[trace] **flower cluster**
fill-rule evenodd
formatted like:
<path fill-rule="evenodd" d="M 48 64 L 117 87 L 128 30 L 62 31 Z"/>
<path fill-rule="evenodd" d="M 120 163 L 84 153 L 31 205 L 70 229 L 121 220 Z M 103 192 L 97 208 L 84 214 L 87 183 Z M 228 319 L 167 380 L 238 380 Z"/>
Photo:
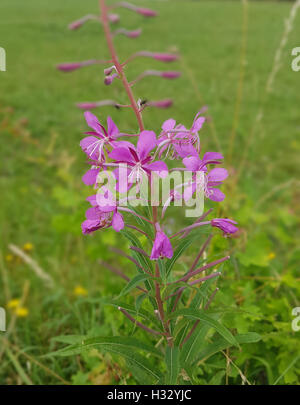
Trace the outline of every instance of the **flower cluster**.
<path fill-rule="evenodd" d="M 185 202 L 193 197 L 200 186 L 206 198 L 217 202 L 222 201 L 225 197 L 224 193 L 218 188 L 227 177 L 228 173 L 226 169 L 217 167 L 210 169 L 211 165 L 219 165 L 224 158 L 219 152 L 207 152 L 200 158 L 201 153 L 199 132 L 206 119 L 198 113 L 189 129 L 170 119 L 163 123 L 161 132 L 158 137 L 153 131 L 143 130 L 137 136 L 137 144 L 121 139 L 130 135 L 121 133 L 112 119 L 108 116 L 106 128 L 100 123 L 95 115 L 87 111 L 85 117 L 88 125 L 93 131 L 86 132 L 87 136 L 80 142 L 80 146 L 87 156 L 88 162 L 91 166 L 82 178 L 84 183 L 98 189 L 96 194 L 87 199 L 92 206 L 86 211 L 86 219 L 82 224 L 82 230 L 84 234 L 112 226 L 117 233 L 125 227 L 124 213 L 139 216 L 136 211 L 125 207 L 127 201 L 116 198 L 117 193 L 135 186 L 139 190 L 144 180 L 148 180 L 151 186 L 153 176 L 163 177 L 167 176 L 170 170 L 166 162 L 168 156 L 181 162 L 180 171 L 190 171 L 192 175 L 189 182 L 181 184 L 183 192 L 179 193 L 172 189 L 167 197 L 167 202 L 164 206 L 165 209 L 175 197 L 178 199 L 182 198 Z M 163 224 L 155 218 L 145 220 L 152 223 L 155 230 L 155 237 L 150 258 L 154 260 L 163 257 L 170 258 L 174 255 L 170 240 L 162 230 Z M 209 221 L 198 222 L 180 231 L 176 235 L 197 227 L 207 225 L 221 229 L 226 236 L 237 232 L 236 222 L 229 219 L 216 218 Z M 102 186 L 99 174 L 110 169 L 111 173 L 112 184 Z M 125 178 L 120 178 L 120 169 L 125 169 Z M 205 180 L 198 183 L 198 173 L 203 174 L 200 178 Z"/>

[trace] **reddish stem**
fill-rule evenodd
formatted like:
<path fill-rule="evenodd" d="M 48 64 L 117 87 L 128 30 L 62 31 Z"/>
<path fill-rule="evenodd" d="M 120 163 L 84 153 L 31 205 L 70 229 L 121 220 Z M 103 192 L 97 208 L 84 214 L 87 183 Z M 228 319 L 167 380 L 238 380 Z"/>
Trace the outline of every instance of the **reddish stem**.
<path fill-rule="evenodd" d="M 107 44 L 114 64 L 128 96 L 133 110 L 136 116 L 139 125 L 140 131 L 144 130 L 143 120 L 132 91 L 125 74 L 124 73 L 122 65 L 119 62 L 117 54 L 114 45 L 112 37 L 108 15 L 108 9 L 106 5 L 106 0 L 99 0 L 99 4 L 101 13 L 101 19 L 106 39 Z"/>

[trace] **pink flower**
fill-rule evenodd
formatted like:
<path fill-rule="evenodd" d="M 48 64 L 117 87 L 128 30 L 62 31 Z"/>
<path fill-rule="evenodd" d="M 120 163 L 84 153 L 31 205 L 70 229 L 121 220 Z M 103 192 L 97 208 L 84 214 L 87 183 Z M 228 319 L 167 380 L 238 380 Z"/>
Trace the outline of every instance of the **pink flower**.
<path fill-rule="evenodd" d="M 173 255 L 173 251 L 171 243 L 169 239 L 161 229 L 158 223 L 155 225 L 157 233 L 156 234 L 151 254 L 150 259 L 152 260 L 156 260 L 160 258 L 166 257 L 170 259 Z"/>
<path fill-rule="evenodd" d="M 106 213 L 99 210 L 99 208 L 95 207 L 90 207 L 86 212 L 86 217 L 87 219 L 81 224 L 83 234 L 88 234 L 93 232 L 99 229 L 108 227 L 110 224 L 110 217 L 109 213 Z"/>
<path fill-rule="evenodd" d="M 226 219 L 220 218 L 216 218 L 212 220 L 211 221 L 211 225 L 220 229 L 224 232 L 225 236 L 229 235 L 227 234 L 232 234 L 238 231 L 238 228 L 234 225 L 238 223 L 237 222 L 233 220 L 225 218 Z"/>
<path fill-rule="evenodd" d="M 119 135 L 119 131 L 116 125 L 110 117 L 107 118 L 107 130 L 100 123 L 95 115 L 88 111 L 84 113 L 87 124 L 95 131 L 87 132 L 87 134 L 92 135 L 84 138 L 80 143 L 81 148 L 87 155 L 91 159 L 95 161 L 99 161 L 104 160 L 104 150 L 108 151 L 107 146 L 115 147 L 118 146 L 125 146 L 129 144 L 129 142 L 123 141 L 116 142 Z"/>
<path fill-rule="evenodd" d="M 182 125 L 176 125 L 176 121 L 173 119 L 169 119 L 163 123 L 162 128 L 162 132 L 159 138 L 159 147 L 160 149 L 159 156 L 161 156 L 163 152 L 167 150 L 167 157 L 172 146 L 173 152 L 171 157 L 176 158 L 183 158 L 191 155 L 198 156 L 198 152 L 193 146 L 193 140 L 190 136 L 189 131 Z"/>
<path fill-rule="evenodd" d="M 105 213 L 109 213 L 112 214 L 112 220 L 111 224 L 114 230 L 118 232 L 124 228 L 124 220 L 122 215 L 118 210 L 118 208 L 115 199 L 114 200 L 113 195 L 108 189 L 104 188 L 103 189 L 103 193 L 100 194 L 100 193 L 95 196 L 91 197 L 91 203 L 95 204 L 95 198 L 96 196 L 96 202 L 97 206 L 101 212 Z"/>
<path fill-rule="evenodd" d="M 130 173 L 128 177 L 129 183 L 133 183 L 136 179 L 139 183 L 142 179 L 144 174 L 149 175 L 153 171 L 158 172 L 159 175 L 162 176 L 166 174 L 168 170 L 167 166 L 163 161 L 158 161 L 152 162 L 153 158 L 149 154 L 156 146 L 156 136 L 154 132 L 145 130 L 140 133 L 136 147 L 132 144 L 127 147 L 116 147 L 110 152 L 109 157 L 114 160 L 118 163 L 126 163 L 130 169 Z"/>
<path fill-rule="evenodd" d="M 209 173 L 205 174 L 204 180 L 204 184 L 198 184 L 205 189 L 204 190 L 206 197 L 214 201 L 219 202 L 224 200 L 225 196 L 217 187 L 228 177 L 228 173 L 226 169 L 222 168 L 213 168 Z M 202 161 L 199 157 L 193 156 L 187 157 L 183 159 L 183 163 L 189 171 L 195 172 L 200 171 L 207 172 L 207 164 L 219 164 L 221 159 L 224 157 L 219 153 L 215 152 L 208 152 L 204 154 Z M 191 185 L 185 190 L 185 197 L 190 198 L 196 189 L 197 185 L 197 181 L 196 176 L 193 176 L 193 181 Z"/>

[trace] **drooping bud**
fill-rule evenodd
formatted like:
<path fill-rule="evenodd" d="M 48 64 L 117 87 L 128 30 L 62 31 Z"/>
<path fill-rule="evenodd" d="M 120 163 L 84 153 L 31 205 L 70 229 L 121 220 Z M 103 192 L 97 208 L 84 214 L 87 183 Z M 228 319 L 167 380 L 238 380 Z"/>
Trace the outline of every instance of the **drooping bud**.
<path fill-rule="evenodd" d="M 76 106 L 81 109 L 86 110 L 88 110 L 93 109 L 98 107 L 98 103 L 96 102 L 85 102 L 81 103 L 77 103 Z"/>
<path fill-rule="evenodd" d="M 114 32 L 114 35 L 118 35 L 119 34 L 127 36 L 129 38 L 136 38 L 140 36 L 142 32 L 142 30 L 140 29 L 138 29 L 130 31 L 123 28 L 120 28 Z"/>
<path fill-rule="evenodd" d="M 99 64 L 110 63 L 111 61 L 102 60 L 98 60 L 92 59 L 94 60 L 88 60 L 80 62 L 77 62 L 65 63 L 57 65 L 57 69 L 64 72 L 70 72 L 83 67 L 88 66 L 95 64 Z"/>
<path fill-rule="evenodd" d="M 95 15 L 89 14 L 69 24 L 68 28 L 71 30 L 75 30 L 81 27 L 86 21 L 91 20 L 95 20 L 100 19 Z"/>
<path fill-rule="evenodd" d="M 111 23 L 114 24 L 118 23 L 120 20 L 120 16 L 117 14 L 116 14 L 110 13 L 112 14 L 108 14 L 108 18 Z"/>
<path fill-rule="evenodd" d="M 175 71 L 163 71 L 165 72 L 161 72 L 161 77 L 168 79 L 173 79 L 177 78 L 181 76 L 181 72 Z"/>
<path fill-rule="evenodd" d="M 147 70 L 143 72 L 137 77 L 137 78 L 130 83 L 131 87 L 133 85 L 144 78 L 148 76 L 156 76 L 161 77 L 167 79 L 174 79 L 179 77 L 180 75 L 181 77 L 181 73 L 177 71 L 165 71 L 151 70 Z"/>
<path fill-rule="evenodd" d="M 79 63 L 65 63 L 57 65 L 57 69 L 64 72 L 70 72 L 78 69 L 82 67 L 82 64 L 78 62 Z"/>
<path fill-rule="evenodd" d="M 115 66 L 114 65 L 108 68 L 104 69 L 104 74 L 105 76 L 109 76 L 114 70 L 116 70 Z"/>
<path fill-rule="evenodd" d="M 167 53 L 152 52 L 146 51 L 140 51 L 133 55 L 133 57 L 136 57 L 140 56 L 145 57 L 149 57 L 166 63 L 171 62 L 177 60 L 179 56 L 177 54 Z"/>
<path fill-rule="evenodd" d="M 105 85 L 109 85 L 113 82 L 115 78 L 119 77 L 120 76 L 116 73 L 105 77 L 104 82 Z"/>
<path fill-rule="evenodd" d="M 140 14 L 144 16 L 145 17 L 154 17 L 158 15 L 159 14 L 155 11 L 147 8 L 143 8 L 139 7 L 138 9 L 137 7 L 135 11 Z"/>
<path fill-rule="evenodd" d="M 178 59 L 178 56 L 174 54 L 164 53 L 154 53 L 153 56 L 153 58 L 166 63 L 174 61 Z"/>
<path fill-rule="evenodd" d="M 121 7 L 126 8 L 146 17 L 153 17 L 157 16 L 158 13 L 156 11 L 146 8 L 142 7 L 138 7 L 130 3 L 123 1 L 117 4 L 117 5 Z"/>
<path fill-rule="evenodd" d="M 149 101 L 145 103 L 146 106 L 160 108 L 164 109 L 167 108 L 171 107 L 173 104 L 173 100 L 169 99 L 164 99 L 166 100 L 153 101 Z"/>

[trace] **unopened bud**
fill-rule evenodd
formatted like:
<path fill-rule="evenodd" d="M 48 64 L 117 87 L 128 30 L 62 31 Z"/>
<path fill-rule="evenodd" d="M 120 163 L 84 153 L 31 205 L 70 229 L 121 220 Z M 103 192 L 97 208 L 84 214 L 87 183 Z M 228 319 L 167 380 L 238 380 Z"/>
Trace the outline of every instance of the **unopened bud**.
<path fill-rule="evenodd" d="M 181 72 L 175 71 L 163 71 L 165 72 L 161 72 L 161 77 L 168 79 L 173 79 L 177 78 L 181 76 Z"/>
<path fill-rule="evenodd" d="M 110 85 L 114 80 L 114 79 L 118 77 L 118 74 L 116 73 L 105 77 L 104 82 L 105 85 Z"/>
<path fill-rule="evenodd" d="M 178 59 L 178 56 L 176 54 L 162 53 L 154 53 L 153 56 L 153 58 L 166 63 L 174 61 Z"/>
<path fill-rule="evenodd" d="M 114 14 L 110 13 L 112 14 L 108 14 L 108 18 L 111 23 L 114 24 L 119 22 L 120 20 L 120 16 L 118 14 Z"/>
<path fill-rule="evenodd" d="M 82 63 L 78 62 L 74 63 L 65 63 L 57 65 L 57 69 L 64 72 L 70 72 L 80 68 L 81 66 L 82 68 Z"/>
<path fill-rule="evenodd" d="M 143 8 L 139 7 L 140 8 L 136 8 L 135 11 L 140 14 L 144 16 L 145 17 L 153 17 L 157 16 L 158 13 L 155 11 L 147 8 Z"/>

